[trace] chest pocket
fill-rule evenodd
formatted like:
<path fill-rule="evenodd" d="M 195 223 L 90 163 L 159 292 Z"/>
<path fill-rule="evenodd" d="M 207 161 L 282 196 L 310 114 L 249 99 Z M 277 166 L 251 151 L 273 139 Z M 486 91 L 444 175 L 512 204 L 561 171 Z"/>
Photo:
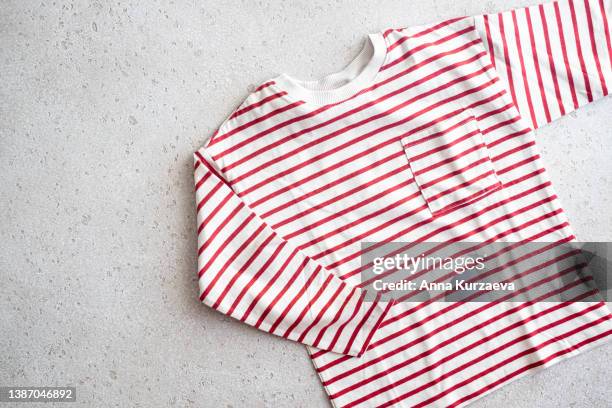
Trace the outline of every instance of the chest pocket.
<path fill-rule="evenodd" d="M 413 132 L 401 140 L 406 155 L 417 185 L 433 216 L 441 215 L 458 207 L 464 206 L 501 188 L 502 185 L 497 176 L 477 121 L 470 109 L 465 109 L 460 113 L 447 120 L 441 121 L 426 129 Z"/>

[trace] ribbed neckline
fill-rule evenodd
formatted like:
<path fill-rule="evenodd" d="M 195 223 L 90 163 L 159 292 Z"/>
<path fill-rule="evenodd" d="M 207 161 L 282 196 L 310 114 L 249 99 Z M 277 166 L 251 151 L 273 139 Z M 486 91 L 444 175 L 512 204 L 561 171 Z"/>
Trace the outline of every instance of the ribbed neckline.
<path fill-rule="evenodd" d="M 277 86 L 286 92 L 290 97 L 317 105 L 323 105 L 335 103 L 350 97 L 373 84 L 375 79 L 383 64 L 386 56 L 386 44 L 382 33 L 369 34 L 362 49 L 355 59 L 346 66 L 343 70 L 326 76 L 318 80 L 308 81 L 295 79 L 284 73 L 274 79 Z"/>

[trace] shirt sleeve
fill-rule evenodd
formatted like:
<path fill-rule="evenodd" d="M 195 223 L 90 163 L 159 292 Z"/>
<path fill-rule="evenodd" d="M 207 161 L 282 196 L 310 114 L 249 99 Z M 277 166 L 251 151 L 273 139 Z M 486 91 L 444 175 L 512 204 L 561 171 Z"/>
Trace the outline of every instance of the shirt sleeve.
<path fill-rule="evenodd" d="M 499 13 L 475 16 L 475 26 L 489 53 L 493 64 L 500 78 L 505 85 L 521 115 L 535 129 L 609 93 L 609 89 L 612 85 L 612 56 L 609 24 L 612 7 L 612 0 L 561 0 L 542 4 Z"/>
<path fill-rule="evenodd" d="M 392 301 L 384 302 L 377 296 L 367 294 L 365 290 L 350 286 L 325 268 L 305 255 L 281 237 L 242 201 L 223 177 L 205 148 L 195 153 L 195 187 L 198 231 L 198 259 L 200 300 L 214 309 L 267 332 L 322 349 L 353 356 L 360 356 L 366 351 L 375 331 L 392 305 Z"/>

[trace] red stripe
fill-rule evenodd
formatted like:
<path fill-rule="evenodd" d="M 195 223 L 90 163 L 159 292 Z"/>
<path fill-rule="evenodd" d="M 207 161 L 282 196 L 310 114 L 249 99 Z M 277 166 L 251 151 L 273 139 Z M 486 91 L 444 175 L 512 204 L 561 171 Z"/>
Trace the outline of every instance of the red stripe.
<path fill-rule="evenodd" d="M 348 303 L 352 298 L 355 294 L 358 288 L 352 288 L 350 295 L 346 296 L 344 301 L 334 317 L 329 323 L 320 330 L 317 336 L 312 345 L 313 347 L 317 347 L 328 329 L 332 326 L 337 322 L 344 312 Z"/>
<path fill-rule="evenodd" d="M 431 212 L 435 216 L 439 216 L 446 213 L 450 210 L 464 205 L 465 204 L 471 203 L 477 199 L 487 196 L 498 190 L 502 187 L 501 183 L 498 181 L 493 184 L 483 188 L 479 191 L 469 196 L 456 201 L 445 206 L 440 209 Z M 489 176 L 494 173 L 491 171 L 459 185 L 443 192 L 443 196 L 449 193 L 473 184 L 477 181 Z M 434 200 L 440 198 L 436 196 Z"/>
<path fill-rule="evenodd" d="M 465 17 L 456 18 L 447 20 L 427 29 L 421 31 L 417 33 L 409 35 L 406 35 L 397 40 L 394 44 L 390 45 L 387 49 L 389 52 L 409 39 L 414 39 L 425 35 L 437 30 L 440 28 L 447 26 L 455 22 L 463 19 Z M 391 30 L 383 37 L 387 37 L 390 32 L 395 30 Z"/>
<path fill-rule="evenodd" d="M 317 303 L 318 300 L 322 295 L 333 278 L 333 274 L 328 274 L 324 282 L 320 285 L 318 290 L 312 298 L 308 300 L 306 307 L 304 307 L 298 316 L 286 330 L 282 336 L 282 337 L 289 338 L 296 327 L 300 324 L 304 317 L 310 310 L 313 305 Z M 292 306 L 301 298 L 302 294 L 306 292 L 317 273 L 313 273 L 307 284 L 303 287 L 301 292 L 295 297 L 285 311 L 291 310 Z M 285 318 L 282 314 L 281 317 L 272 327 L 270 331 L 274 332 L 278 324 Z M 317 269 L 321 271 L 322 267 Z"/>
<path fill-rule="evenodd" d="M 362 291 L 359 299 L 356 304 L 350 317 L 340 326 L 330 344 L 327 349 L 331 350 L 334 349 L 340 337 L 350 322 L 352 322 L 361 308 L 365 299 L 366 293 L 365 291 Z"/>
<path fill-rule="evenodd" d="M 392 170 L 342 193 L 327 200 L 312 206 L 305 210 L 297 213 L 273 225 L 273 228 L 277 228 L 303 217 L 308 214 L 328 206 L 347 197 L 381 182 L 388 180 L 392 177 L 408 169 L 408 165 L 405 164 Z M 385 157 L 375 163 L 372 167 L 368 166 L 361 168 L 338 180 L 334 181 L 301 196 L 291 201 L 291 206 L 320 193 L 332 190 L 333 188 L 346 181 L 362 174 L 371 169 L 387 163 L 403 155 L 401 151 Z M 268 216 L 288 207 L 284 202 L 283 204 L 268 211 L 264 216 Z M 372 200 L 371 196 L 368 200 Z"/>
<path fill-rule="evenodd" d="M 486 134 L 503 127 L 508 126 L 520 121 L 521 117 L 519 116 L 514 116 L 509 119 L 499 122 L 487 128 L 482 130 L 482 134 Z M 487 146 L 494 146 L 500 143 L 498 137 L 498 139 L 491 141 Z M 518 132 L 529 132 L 532 130 L 527 128 Z M 509 137 L 515 133 L 504 136 Z M 523 134 L 525 133 L 520 133 Z"/>
<path fill-rule="evenodd" d="M 476 281 L 495 274 L 509 267 L 515 266 L 518 263 L 557 247 L 561 244 L 570 240 L 564 239 L 538 249 L 488 271 L 480 274 L 476 277 L 468 281 Z M 421 303 L 417 306 L 405 311 L 386 322 L 384 326 L 401 320 L 423 308 L 437 301 L 443 300 L 456 291 L 450 290 L 437 295 L 425 302 Z M 556 263 L 570 256 L 576 255 L 578 251 L 574 251 L 574 253 L 567 253 L 545 262 L 515 276 L 523 276 Z M 496 241 L 489 239 L 478 244 L 467 250 L 463 250 L 451 255 L 454 257 L 463 256 L 471 250 L 476 250 Z M 514 249 L 512 245 L 495 253 L 487 255 L 485 259 L 487 262 L 502 255 L 504 253 Z M 433 281 L 439 283 L 444 282 L 455 277 L 454 272 L 449 272 Z M 379 341 L 382 344 L 406 332 L 402 330 L 391 334 Z M 412 278 L 420 278 L 431 272 L 432 268 L 425 268 L 414 274 Z M 397 300 L 406 301 L 424 291 L 417 291 L 398 298 Z M 427 252 L 434 253 L 441 248 L 448 247 L 452 242 L 447 242 L 439 245 L 438 248 L 434 248 Z M 487 292 L 482 292 L 471 295 L 464 301 L 470 301 L 475 299 Z M 458 306 L 454 304 L 445 309 L 441 310 L 440 313 L 445 313 L 453 309 Z M 498 237 L 504 237 L 510 234 L 513 230 L 508 230 L 498 234 Z M 522 225 L 522 229 L 534 223 L 531 221 Z M 547 236 L 548 232 L 545 234 L 537 234 L 534 236 Z M 395 271 L 390 271 L 384 275 L 392 275 Z M 513 246 L 520 246 L 524 244 L 518 243 Z M 525 242 L 531 242 L 531 239 Z"/>
<path fill-rule="evenodd" d="M 551 75 L 552 80 L 554 85 L 555 93 L 556 98 L 558 103 L 559 109 L 561 116 L 565 116 L 565 110 L 560 92 L 557 74 L 556 70 L 551 46 L 549 33 L 547 19 L 545 13 L 545 8 L 541 3 L 538 7 L 545 40 L 546 48 Z"/>
<path fill-rule="evenodd" d="M 452 187 L 442 191 L 428 198 L 428 202 L 431 203 L 441 198 L 459 190 L 466 187 L 473 185 L 479 181 L 487 178 L 494 175 L 495 173 L 493 169 L 488 171 Z M 500 188 L 502 184 L 496 179 L 493 185 L 486 187 L 470 196 L 457 201 L 450 204 L 446 207 L 437 211 L 442 211 L 450 206 L 458 205 L 465 201 L 470 201 L 485 192 L 490 190 Z"/>
<path fill-rule="evenodd" d="M 238 295 L 227 312 L 228 315 L 233 315 L 235 309 L 249 290 L 253 288 L 257 281 L 263 273 L 267 271 L 270 266 L 275 260 L 280 252 L 286 244 L 286 241 L 282 241 L 276 248 L 266 261 L 244 286 Z M 276 237 L 276 235 L 272 234 L 263 242 L 252 256 L 253 259 L 261 253 L 261 249 L 265 248 L 272 239 Z M 236 279 L 232 279 L 228 286 L 231 287 L 235 281 L 245 269 L 244 265 L 239 272 L 235 275 Z M 249 264 L 253 261 L 248 260 L 245 264 Z M 217 301 L 220 303 L 221 300 Z"/>
<path fill-rule="evenodd" d="M 485 14 L 483 16 L 485 28 L 487 42 L 488 46 L 488 50 L 490 55 L 491 62 L 494 68 L 495 66 L 496 68 L 495 53 L 494 46 L 493 44 L 490 27 L 489 20 L 489 16 Z"/>
<path fill-rule="evenodd" d="M 496 192 L 502 187 L 500 182 L 499 183 L 486 187 L 479 192 L 466 198 L 456 201 L 452 203 L 441 209 L 432 212 L 433 215 L 437 216 L 441 216 L 465 207 L 469 205 L 472 205 Z"/>
<path fill-rule="evenodd" d="M 549 109 L 545 91 L 537 52 L 533 27 L 530 10 L 529 7 L 525 9 L 530 41 L 532 55 L 539 87 L 540 95 L 544 110 L 547 123 L 551 122 L 551 117 Z M 548 58 L 551 58 L 550 54 Z"/>
<path fill-rule="evenodd" d="M 273 233 L 264 240 L 243 264 L 241 264 L 240 269 L 234 273 L 229 281 L 225 283 L 222 292 L 217 298 L 212 306 L 213 309 L 217 309 L 240 276 L 247 270 L 274 237 Z M 264 228 L 263 224 L 258 227 L 255 233 L 250 237 L 254 239 Z M 227 314 L 231 315 L 237 299 L 236 298 Z M 257 276 L 263 274 L 263 269 L 261 269 L 254 275 Z M 277 252 L 282 246 L 283 245 L 278 245 Z M 243 287 L 243 291 L 249 287 L 248 286 Z M 253 241 L 249 238 L 249 243 Z"/>
<path fill-rule="evenodd" d="M 410 161 L 413 163 L 419 160 L 425 159 L 432 154 L 440 152 L 448 149 L 453 146 L 471 138 L 476 135 L 480 134 L 480 129 L 475 129 L 459 137 L 453 138 L 450 142 L 443 145 L 437 146 L 429 150 L 419 154 L 415 155 L 409 155 Z"/>
<path fill-rule="evenodd" d="M 309 261 L 309 258 L 304 258 L 302 262 L 298 268 L 296 268 L 295 272 L 287 281 L 285 285 L 282 290 L 278 292 L 276 296 L 260 316 L 258 320 L 254 326 L 258 329 L 262 323 L 281 298 L 283 297 L 290 287 L 300 276 L 306 265 Z M 311 279 L 316 273 L 316 270 L 315 273 L 311 275 Z M 271 332 L 273 330 L 268 330 Z"/>
<path fill-rule="evenodd" d="M 229 118 L 229 120 L 233 119 L 246 113 L 271 101 L 281 97 L 287 95 L 287 92 L 283 91 L 268 96 L 262 99 L 255 103 L 249 105 L 241 109 L 235 111 Z"/>
<path fill-rule="evenodd" d="M 579 106 L 577 96 L 570 64 L 569 61 L 566 48 L 565 36 L 563 30 L 563 26 L 559 7 L 559 3 L 556 1 L 552 3 L 555 11 L 556 21 L 559 33 L 559 37 L 565 66 L 568 83 L 571 93 L 574 106 L 576 110 Z"/>
<path fill-rule="evenodd" d="M 515 37 L 521 70 L 522 78 L 528 106 L 532 124 L 535 129 L 538 125 L 533 106 L 528 78 L 525 67 L 520 36 L 516 14 L 516 10 L 512 10 L 511 13 L 513 22 Z"/>
<path fill-rule="evenodd" d="M 437 279 L 436 282 L 443 282 L 454 277 L 453 273 L 451 272 Z M 453 242 L 459 242 L 456 240 L 451 240 L 438 246 L 430 251 L 433 253 L 441 247 L 443 248 L 448 246 Z M 497 233 L 497 238 L 502 238 L 516 231 L 514 229 L 510 229 L 498 234 Z M 541 220 L 536 219 L 535 221 L 531 220 L 520 226 L 520 230 L 524 229 L 536 223 Z M 425 269 L 413 275 L 413 278 L 418 278 L 430 271 L 429 269 Z M 479 277 L 482 278 L 497 272 L 499 271 L 494 269 L 485 274 L 480 274 Z M 432 301 L 442 299 L 451 292 L 447 292 L 445 293 L 433 298 Z M 490 239 L 480 244 L 475 246 L 474 250 L 482 247 L 487 243 L 494 242 Z M 406 301 L 416 294 L 406 295 L 400 298 L 402 301 Z M 497 257 L 500 254 L 496 253 L 488 256 L 486 259 Z M 452 255 L 455 257 L 465 255 L 465 253 L 460 252 Z M 392 275 L 395 271 L 389 271 L 383 275 Z M 362 283 L 365 285 L 369 285 L 373 280 Z M 413 312 L 410 311 L 405 311 L 406 316 L 407 315 Z M 512 262 L 513 264 L 524 259 L 518 258 L 517 262 Z M 412 311 L 417 310 L 423 306 L 420 306 Z M 556 243 L 551 245 L 554 247 L 558 244 Z M 550 247 L 545 247 L 546 251 Z M 536 254 L 537 251 L 532 253 L 532 254 Z M 511 249 L 513 247 L 507 247 Z"/>
<path fill-rule="evenodd" d="M 285 318 L 288 313 L 304 294 L 309 288 L 316 276 L 317 276 L 321 273 L 322 269 L 318 264 L 312 272 L 311 272 L 306 281 L 298 292 L 291 300 L 280 315 L 275 321 L 270 328 L 269 332 L 273 333 L 276 329 L 282 322 Z M 292 279 L 288 283 L 284 289 L 289 287 L 293 282 L 304 280 L 302 279 L 298 279 L 302 273 L 303 269 L 304 268 L 300 267 Z M 306 258 L 303 264 L 304 266 L 308 263 L 310 259 Z M 285 291 L 284 290 L 278 295 L 283 296 Z M 266 309 L 267 312 L 270 309 Z"/>
<path fill-rule="evenodd" d="M 584 59 L 579 33 L 578 27 L 577 18 L 575 11 L 573 0 L 569 0 L 568 3 L 570 10 L 573 28 L 575 43 L 580 63 L 581 70 L 583 75 L 583 79 L 587 96 L 588 101 L 592 103 L 593 99 L 588 73 Z"/>
<path fill-rule="evenodd" d="M 531 141 L 526 143 L 515 147 L 504 152 L 496 156 L 492 156 L 491 159 L 494 162 L 498 161 L 511 155 L 526 149 L 535 145 L 535 141 Z M 528 131 L 524 132 L 517 132 L 506 137 L 504 137 L 505 141 L 511 138 L 519 136 L 523 134 L 528 133 Z"/>
<path fill-rule="evenodd" d="M 410 380 L 423 373 L 431 369 L 431 368 L 435 368 L 435 364 L 434 367 L 427 367 L 423 369 L 418 372 L 414 373 L 414 375 L 411 375 L 389 386 L 392 388 L 405 382 L 404 379 L 409 380 Z M 491 319 L 489 320 L 495 321 L 502 317 L 506 317 L 508 313 L 503 313 L 499 315 L 498 315 Z M 479 313 L 488 308 L 492 305 L 488 304 L 483 306 L 475 310 Z M 473 330 L 469 329 L 465 334 L 469 334 L 476 330 Z M 426 385 L 419 388 L 419 392 L 420 391 L 425 388 L 427 388 L 427 383 Z M 536 302 L 528 302 L 525 304 L 529 305 L 534 303 Z M 478 313 L 470 313 L 470 315 L 474 315 L 474 316 Z M 553 292 L 562 292 L 562 289 L 561 291 L 557 290 Z M 574 286 L 573 282 L 572 284 L 566 286 Z M 432 331 L 431 335 L 437 333 L 437 331 L 434 333 Z M 593 292 L 590 292 L 585 295 L 589 295 Z M 541 312 L 533 316 L 538 316 Z M 548 295 L 543 296 L 547 298 L 550 294 Z M 461 337 L 463 337 L 464 333 L 463 332 Z M 465 368 L 466 364 L 465 363 L 463 368 Z M 411 390 L 410 394 L 414 393 Z M 486 323 L 489 325 L 490 321 Z M 520 310 L 520 305 L 518 309 Z M 422 336 L 426 338 L 428 337 Z M 469 362 L 467 365 L 469 366 Z M 455 357 L 454 355 L 453 358 Z M 445 361 L 447 360 L 442 360 Z M 385 389 L 387 388 L 386 386 Z M 404 395 L 407 396 L 409 395 Z"/>
<path fill-rule="evenodd" d="M 275 274 L 270 279 L 261 290 L 254 298 L 243 315 L 240 320 L 244 322 L 249 316 L 251 312 L 254 308 L 259 302 L 263 296 L 265 296 L 268 291 L 284 272 L 289 264 L 293 261 L 298 252 L 295 248 L 290 255 L 285 261 Z"/>
<path fill-rule="evenodd" d="M 216 237 L 220 232 L 227 224 L 229 220 L 235 216 L 244 206 L 244 202 L 239 202 L 237 206 L 232 211 L 225 220 L 218 225 L 213 232 L 200 247 L 198 251 L 198 255 L 200 255 Z M 230 192 L 209 214 L 205 220 L 201 223 L 197 233 L 199 234 L 212 218 L 216 216 L 219 211 L 225 206 L 232 196 Z"/>
<path fill-rule="evenodd" d="M 340 294 L 342 290 L 346 288 L 346 284 L 342 283 L 338 287 L 334 293 L 330 298 L 326 304 L 322 307 L 319 313 L 307 328 L 303 330 L 301 334 L 297 341 L 300 342 L 304 342 L 304 340 L 312 328 L 316 326 L 321 320 L 323 316 L 326 312 L 330 310 L 331 306 Z M 315 301 L 313 298 L 312 303 L 309 301 L 308 310 Z M 344 306 L 350 297 L 349 295 L 343 304 Z M 329 280 L 331 280 L 332 276 L 331 273 L 328 277 Z"/>
<path fill-rule="evenodd" d="M 410 49 L 406 53 L 387 64 L 382 66 L 379 70 L 383 71 L 392 67 L 404 61 L 409 58 L 416 53 L 425 49 L 429 47 L 439 45 L 443 43 L 471 32 L 475 30 L 474 26 L 469 26 L 465 28 L 441 38 L 435 41 L 420 44 L 420 45 Z"/>
<path fill-rule="evenodd" d="M 386 307 L 380 315 L 377 321 L 375 322 L 365 340 L 361 349 L 358 354 L 358 357 L 362 356 L 369 348 L 370 343 L 373 336 L 376 332 L 392 306 L 394 305 L 394 301 L 386 301 Z M 380 306 L 378 297 L 376 301 Z"/>
<path fill-rule="evenodd" d="M 510 88 L 511 96 L 514 104 L 518 109 L 518 106 L 512 73 L 511 65 L 506 37 L 503 18 L 503 13 L 498 13 L 498 20 L 501 38 L 502 38 L 503 51 L 506 68 L 506 72 L 508 83 Z"/>
<path fill-rule="evenodd" d="M 595 63 L 596 66 L 603 95 L 607 95 L 608 92 L 604 76 L 602 70 L 600 61 L 597 49 L 596 40 L 594 32 L 592 16 L 591 13 L 589 0 L 584 0 L 584 5 L 586 13 L 587 19 L 587 24 L 589 29 L 589 33 L 592 52 Z"/>
<path fill-rule="evenodd" d="M 222 181 L 218 181 L 214 187 L 208 191 L 208 193 L 201 199 L 196 208 L 198 213 L 202 208 L 218 190 L 222 187 L 223 183 Z M 201 181 L 204 182 L 206 178 L 208 178 L 213 174 L 209 171 L 202 179 Z M 203 223 L 199 226 L 198 230 L 198 234 L 200 232 L 203 227 L 204 223 Z M 198 190 L 201 185 L 197 186 Z"/>
<path fill-rule="evenodd" d="M 298 101 L 276 109 L 264 115 L 258 117 L 246 123 L 241 125 L 234 128 L 228 132 L 211 138 L 207 147 L 211 147 L 220 142 L 227 139 L 233 135 L 246 129 L 254 125 L 259 123 L 299 106 L 305 103 L 304 101 Z M 219 160 L 215 155 L 214 160 Z"/>
<path fill-rule="evenodd" d="M 498 175 L 511 171 L 517 168 L 532 162 L 540 159 L 540 156 L 537 154 L 534 155 L 529 157 L 505 168 L 503 169 L 497 170 Z M 544 170 L 540 169 L 540 172 Z"/>
<path fill-rule="evenodd" d="M 402 36 L 404 37 L 400 37 L 396 42 L 392 44 L 387 47 L 387 52 L 391 52 L 391 51 L 399 46 L 405 42 L 409 39 L 409 36 Z"/>
<path fill-rule="evenodd" d="M 490 210 L 502 205 L 505 202 L 501 202 L 487 208 L 481 213 L 471 215 L 460 220 L 453 224 L 454 227 L 461 225 L 477 216 L 484 214 Z M 517 195 L 506 201 L 510 201 L 513 199 L 519 199 L 527 195 L 548 186 L 550 183 L 545 183 L 531 189 L 526 192 Z M 416 242 L 426 241 L 439 233 L 444 232 L 444 229 L 438 229 L 438 230 L 414 240 Z M 342 275 L 341 278 L 346 279 L 347 275 L 351 276 L 371 266 L 371 264 L 367 264 L 347 274 Z M 414 226 L 409 227 L 409 229 L 414 229 L 426 224 L 422 222 Z M 514 230 L 509 230 L 504 234 L 496 236 L 499 238 L 514 232 Z M 467 233 L 464 235 L 457 237 L 457 239 L 466 239 L 471 234 Z M 408 249 L 408 247 L 404 247 L 397 251 L 399 253 Z M 523 225 L 524 228 L 534 223 L 531 221 Z M 359 252 L 356 254 L 362 255 L 369 250 Z M 520 177 L 523 179 L 527 179 L 529 177 Z M 362 284 L 367 285 L 367 281 Z M 409 231 L 402 231 L 407 233 Z"/>
<path fill-rule="evenodd" d="M 437 132 L 408 142 L 403 143 L 405 149 L 414 147 L 420 144 L 434 139 L 443 136 L 447 134 L 453 130 L 465 125 L 471 121 L 475 120 L 474 115 L 470 115 L 456 123 L 443 130 Z M 419 132 L 424 127 L 422 126 L 408 133 L 410 134 L 414 134 Z M 440 120 L 436 120 L 435 123 L 442 121 Z M 462 108 L 461 111 L 465 111 Z M 430 124 L 434 122 L 433 120 Z"/>
<path fill-rule="evenodd" d="M 436 351 L 450 344 L 461 342 L 463 338 L 503 318 L 511 315 L 527 307 L 556 294 L 562 293 L 566 290 L 571 289 L 582 281 L 575 281 L 563 287 L 538 297 L 537 300 L 526 302 L 514 308 L 503 312 L 483 322 L 473 326 L 454 336 L 449 338 L 419 354 L 389 368 L 383 372 L 379 372 L 367 378 L 355 383 L 344 389 L 330 396 L 331 400 L 337 398 L 347 393 L 411 364 L 432 354 Z M 461 354 L 474 346 L 474 343 L 444 358 L 436 364 L 426 367 L 426 370 L 421 370 L 376 390 L 351 403 L 351 405 L 363 402 L 379 394 L 387 391 L 398 386 L 439 365 L 440 363 L 448 361 Z M 548 314 L 568 305 L 568 303 L 563 304 L 557 304 L 554 306 L 504 328 L 493 334 L 486 337 L 479 341 L 481 344 L 529 321 Z M 470 316 L 476 316 L 477 314 L 490 307 L 490 304 L 470 312 Z M 424 340 L 433 337 L 442 327 L 440 327 L 420 338 Z M 589 296 L 593 292 L 588 292 L 573 299 L 580 300 Z M 545 278 L 536 283 L 543 283 L 550 278 Z"/>
<path fill-rule="evenodd" d="M 452 163 L 462 157 L 486 148 L 486 146 L 483 142 L 472 146 L 456 155 L 447 157 L 437 162 L 413 172 L 416 177 L 424 174 L 441 166 Z M 421 183 L 421 188 L 427 188 L 447 178 L 448 174 L 452 174 L 454 176 L 461 174 L 461 170 L 467 170 L 473 167 L 490 161 L 489 156 L 483 157 L 471 163 L 462 169 L 458 169 L 425 183 Z"/>
<path fill-rule="evenodd" d="M 354 329 L 349 339 L 343 352 L 343 354 L 348 354 L 354 342 L 359 334 L 362 334 L 361 331 L 363 327 L 370 317 L 375 309 L 378 307 L 378 303 L 380 298 L 380 294 L 377 294 L 375 301 L 371 303 L 370 307 L 359 323 Z"/>
<path fill-rule="evenodd" d="M 202 301 L 207 298 L 209 293 L 213 288 L 221 277 L 226 271 L 234 260 L 245 250 L 252 239 L 256 238 L 263 229 L 261 225 L 260 228 L 256 229 L 251 235 L 248 240 L 243 241 L 241 245 L 235 250 L 221 268 L 202 292 L 199 299 Z M 252 214 L 248 217 L 233 231 L 210 259 L 208 263 L 200 270 L 199 275 L 200 279 L 220 253 L 249 223 L 254 218 L 254 214 Z"/>
<path fill-rule="evenodd" d="M 604 3 L 604 0 L 599 0 L 600 12 L 604 31 L 605 39 L 606 37 L 607 51 L 608 53 L 610 66 L 612 67 L 612 43 L 610 37 L 610 31 L 608 23 L 607 15 Z"/>
<path fill-rule="evenodd" d="M 259 88 L 256 88 L 254 92 L 257 92 L 262 90 L 270 86 L 275 84 L 275 82 L 273 81 L 268 81 L 270 82 L 266 82 L 258 87 Z"/>
<path fill-rule="evenodd" d="M 401 31 L 401 29 L 388 29 L 383 32 L 383 37 L 385 37 L 385 38 L 389 36 L 389 35 L 395 31 Z"/>
<path fill-rule="evenodd" d="M 212 174 L 213 173 L 207 172 L 205 173 L 195 185 L 195 191 L 197 192 L 199 189 Z M 201 208 L 201 203 L 199 203 L 197 209 Z M 198 161 L 196 162 L 199 167 L 200 163 L 200 162 Z"/>

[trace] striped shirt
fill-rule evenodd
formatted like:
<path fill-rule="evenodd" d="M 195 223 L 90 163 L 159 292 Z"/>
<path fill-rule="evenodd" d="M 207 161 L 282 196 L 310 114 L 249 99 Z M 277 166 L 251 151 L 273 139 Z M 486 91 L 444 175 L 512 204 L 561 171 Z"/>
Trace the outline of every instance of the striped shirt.
<path fill-rule="evenodd" d="M 391 29 L 370 35 L 364 49 L 346 69 L 317 81 L 305 82 L 282 75 L 257 87 L 195 154 L 195 170 L 200 298 L 206 305 L 265 331 L 308 345 L 310 356 L 334 406 L 462 406 L 513 380 L 604 342 L 611 332 L 609 312 L 604 302 L 580 302 L 589 292 L 577 293 L 567 302 L 423 302 L 370 300 L 360 278 L 362 242 L 471 241 L 476 242 L 517 241 L 568 242 L 575 238 L 538 154 L 534 130 L 606 94 L 612 83 L 612 57 L 609 22 L 612 0 L 563 0 L 495 14 L 459 18 L 417 27 Z M 580 282 L 569 282 L 557 292 L 575 289 Z"/>

